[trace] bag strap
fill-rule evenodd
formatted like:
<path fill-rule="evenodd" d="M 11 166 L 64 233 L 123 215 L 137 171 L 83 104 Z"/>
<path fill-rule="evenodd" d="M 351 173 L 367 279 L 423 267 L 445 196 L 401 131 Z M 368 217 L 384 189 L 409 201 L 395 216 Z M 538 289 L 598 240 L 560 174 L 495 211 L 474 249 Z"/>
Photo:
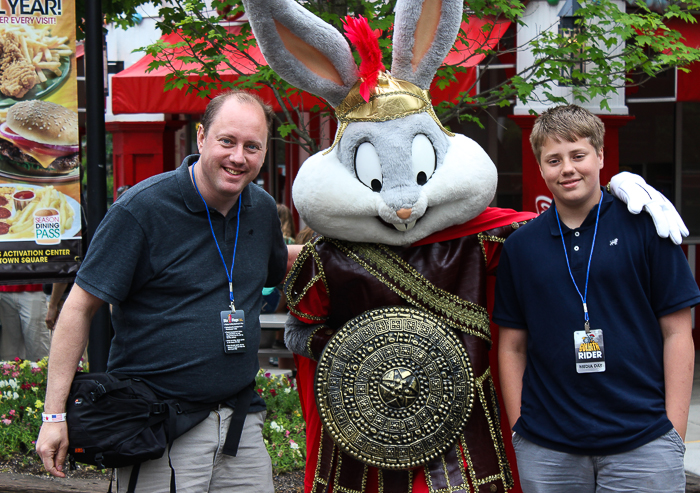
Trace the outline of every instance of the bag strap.
<path fill-rule="evenodd" d="M 131 471 L 126 493 L 135 493 L 135 489 L 137 482 L 141 464 L 139 463 L 133 466 Z"/>
<path fill-rule="evenodd" d="M 122 380 L 111 382 L 106 384 L 96 381 L 96 388 L 90 393 L 92 401 L 95 402 L 100 399 L 104 395 L 113 391 L 123 389 L 131 386 L 133 382 L 129 379 L 127 380 Z"/>
<path fill-rule="evenodd" d="M 236 399 L 236 403 L 227 435 L 222 452 L 224 455 L 236 456 L 246 417 L 251 403 L 255 394 L 255 379 L 250 384 L 239 393 Z"/>

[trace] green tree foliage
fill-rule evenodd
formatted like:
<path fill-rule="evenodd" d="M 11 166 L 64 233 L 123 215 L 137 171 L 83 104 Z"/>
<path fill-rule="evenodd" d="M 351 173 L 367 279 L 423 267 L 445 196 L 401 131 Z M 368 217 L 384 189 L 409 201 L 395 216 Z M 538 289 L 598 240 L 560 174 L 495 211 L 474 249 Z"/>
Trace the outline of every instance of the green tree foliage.
<path fill-rule="evenodd" d="M 112 24 L 118 27 L 125 29 L 134 25 L 138 12 L 138 6 L 155 2 L 148 0 L 101 0 L 101 9 L 105 20 L 105 24 Z M 85 8 L 86 2 L 94 0 L 76 0 L 76 16 L 77 20 L 76 31 L 76 36 L 78 40 L 84 39 L 85 35 Z"/>
<path fill-rule="evenodd" d="M 700 0 L 678 0 L 662 13 L 651 11 L 642 0 L 622 11 L 609 0 L 582 0 L 576 14 L 576 28 L 564 36 L 555 26 L 546 27 L 525 46 L 517 46 L 515 39 L 505 40 L 492 50 L 485 46 L 470 46 L 474 56 L 485 56 L 480 68 L 499 62 L 499 56 L 524 50 L 532 50 L 535 62 L 499 84 L 477 92 L 464 91 L 456 102 L 441 102 L 436 109 L 444 124 L 454 119 L 478 121 L 479 110 L 495 105 L 508 106 L 519 100 L 526 103 L 542 95 L 552 102 L 564 102 L 551 89 L 558 85 L 573 85 L 575 99 L 584 102 L 602 95 L 601 107 L 606 109 L 610 96 L 622 86 L 639 84 L 665 70 L 700 60 L 700 50 L 684 46 L 679 33 L 668 28 L 664 23 L 667 19 L 679 18 L 691 23 L 696 21 L 690 12 L 700 9 Z M 289 98 L 299 92 L 282 80 L 268 66 L 258 65 L 255 74 L 243 74 L 231 60 L 252 59 L 245 51 L 255 43 L 247 24 L 237 35 L 226 29 L 226 20 L 244 11 L 238 0 L 175 0 L 160 9 L 161 21 L 158 26 L 164 34 L 179 32 L 183 41 L 170 44 L 161 40 L 143 49 L 155 58 L 150 68 L 168 67 L 172 70 L 167 78 L 166 89 L 184 88 L 205 98 L 221 88 L 259 89 L 263 85 L 271 90 L 285 113 L 278 115 L 281 136 L 300 145 L 309 153 L 318 152 L 318 147 L 299 113 L 304 110 L 316 115 L 332 112 L 327 105 L 316 105 L 312 108 L 289 105 Z M 344 32 L 341 21 L 347 14 L 367 16 L 372 28 L 383 30 L 380 40 L 386 67 L 391 65 L 391 31 L 394 3 L 381 0 L 308 0 L 300 4 Z M 522 16 L 526 5 L 520 0 L 471 0 L 465 3 L 464 21 L 473 16 L 483 19 L 508 19 L 521 28 L 528 20 Z M 444 65 L 437 73 L 437 86 L 444 87 L 457 80 L 455 76 L 466 71 L 466 67 Z M 218 72 L 221 65 L 240 75 L 235 82 L 223 80 Z M 460 31 L 461 42 L 468 44 L 466 32 Z M 582 63 L 586 66 L 585 72 L 571 68 Z M 488 32 L 492 25 L 487 23 L 483 29 Z M 487 70 L 479 70 L 479 79 Z M 487 87 L 476 82 L 473 87 Z M 182 62 L 190 64 L 183 69 Z"/>

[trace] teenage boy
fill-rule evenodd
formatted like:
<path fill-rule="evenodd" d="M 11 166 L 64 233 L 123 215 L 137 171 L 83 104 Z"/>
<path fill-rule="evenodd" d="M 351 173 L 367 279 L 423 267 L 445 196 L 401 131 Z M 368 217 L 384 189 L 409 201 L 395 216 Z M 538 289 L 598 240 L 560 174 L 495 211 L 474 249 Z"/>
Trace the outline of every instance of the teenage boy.
<path fill-rule="evenodd" d="M 523 492 L 571 493 L 624 491 L 647 492 L 685 492 L 683 460 L 685 432 L 693 378 L 694 356 L 690 307 L 700 302 L 700 293 L 680 247 L 656 235 L 652 220 L 645 215 L 631 215 L 624 204 L 601 188 L 599 174 L 604 162 L 603 149 L 604 125 L 598 117 L 575 105 L 552 108 L 537 118 L 530 140 L 543 178 L 554 199 L 551 208 L 508 237 L 499 264 L 493 321 L 500 325 L 499 364 L 502 391 L 511 427 Z"/>

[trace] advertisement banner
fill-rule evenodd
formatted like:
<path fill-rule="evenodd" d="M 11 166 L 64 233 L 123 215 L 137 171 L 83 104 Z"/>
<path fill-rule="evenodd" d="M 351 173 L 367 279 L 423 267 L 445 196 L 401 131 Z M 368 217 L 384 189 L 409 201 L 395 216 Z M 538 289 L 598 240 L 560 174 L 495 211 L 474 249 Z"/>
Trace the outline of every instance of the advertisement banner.
<path fill-rule="evenodd" d="M 74 277 L 80 263 L 82 238 L 76 56 L 75 51 L 75 0 L 0 0 L 0 284 L 69 281 Z"/>

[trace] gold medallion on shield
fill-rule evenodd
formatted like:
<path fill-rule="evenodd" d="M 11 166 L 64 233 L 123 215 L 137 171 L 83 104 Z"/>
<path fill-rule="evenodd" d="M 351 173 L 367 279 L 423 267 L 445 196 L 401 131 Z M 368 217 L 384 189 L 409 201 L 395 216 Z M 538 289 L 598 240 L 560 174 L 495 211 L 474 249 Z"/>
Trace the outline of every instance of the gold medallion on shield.
<path fill-rule="evenodd" d="M 369 311 L 350 321 L 329 341 L 318 363 L 315 386 L 319 414 L 326 429 L 341 449 L 362 462 L 385 469 L 405 469 L 417 467 L 437 457 L 451 446 L 466 424 L 472 409 L 474 380 L 467 352 L 456 334 L 433 315 L 411 307 L 387 307 Z"/>

